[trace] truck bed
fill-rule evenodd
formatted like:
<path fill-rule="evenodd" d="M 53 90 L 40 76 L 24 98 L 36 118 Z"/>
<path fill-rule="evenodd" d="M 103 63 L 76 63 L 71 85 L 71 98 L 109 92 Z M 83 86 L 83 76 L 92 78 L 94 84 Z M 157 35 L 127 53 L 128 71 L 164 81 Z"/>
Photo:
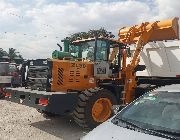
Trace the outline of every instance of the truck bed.
<path fill-rule="evenodd" d="M 166 77 L 175 77 L 180 75 L 180 41 L 173 41 L 169 42 L 156 42 L 158 43 L 151 42 L 145 46 L 143 50 L 140 55 L 140 65 L 145 65 L 146 67 L 147 68 L 143 71 L 139 71 L 137 72 L 137 76 L 147 76 Z M 133 48 L 135 46 L 132 46 L 132 50 L 130 51 L 133 53 L 135 48 Z M 128 58 L 127 62 L 130 63 L 131 59 L 132 58 Z"/>

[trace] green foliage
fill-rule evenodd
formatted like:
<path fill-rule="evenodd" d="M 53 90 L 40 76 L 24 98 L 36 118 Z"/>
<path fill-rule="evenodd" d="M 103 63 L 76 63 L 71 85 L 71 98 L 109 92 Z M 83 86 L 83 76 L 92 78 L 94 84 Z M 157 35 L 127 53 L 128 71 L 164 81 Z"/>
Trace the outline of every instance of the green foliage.
<path fill-rule="evenodd" d="M 0 50 L 0 57 L 7 56 L 8 55 L 6 51 L 4 51 L 1 47 Z"/>
<path fill-rule="evenodd" d="M 112 33 L 107 31 L 103 28 L 98 29 L 100 30 L 90 30 L 87 32 L 81 32 L 75 33 L 69 37 L 67 37 L 63 40 L 69 40 L 71 42 L 77 40 L 91 38 L 95 37 L 99 37 L 114 38 L 115 37 Z"/>
<path fill-rule="evenodd" d="M 23 60 L 23 58 L 21 54 L 18 53 L 20 52 L 15 51 L 17 50 L 13 48 L 9 48 L 8 52 L 4 51 L 1 47 L 0 49 L 0 58 L 2 58 L 4 56 L 8 56 L 10 60 L 10 62 L 14 62 L 15 60 L 16 59 Z"/>
<path fill-rule="evenodd" d="M 8 55 L 11 61 L 16 57 L 17 57 L 17 54 L 16 49 L 12 48 L 9 48 L 9 50 Z"/>

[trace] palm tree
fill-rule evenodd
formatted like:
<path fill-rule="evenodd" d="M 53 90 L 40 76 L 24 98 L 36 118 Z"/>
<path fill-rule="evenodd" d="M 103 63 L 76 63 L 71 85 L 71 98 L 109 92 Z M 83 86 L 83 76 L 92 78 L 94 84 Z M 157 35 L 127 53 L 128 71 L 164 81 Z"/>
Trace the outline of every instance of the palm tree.
<path fill-rule="evenodd" d="M 1 48 L 0 49 L 0 59 L 4 61 L 4 60 L 7 61 L 8 60 L 9 61 L 10 59 L 10 62 L 22 62 L 23 60 L 23 58 L 21 54 L 18 54 L 20 53 L 15 50 L 17 49 L 11 48 L 10 47 L 8 53 Z"/>
<path fill-rule="evenodd" d="M 14 61 L 12 60 L 19 55 L 16 55 L 20 52 L 15 51 L 17 50 L 13 48 L 9 48 L 8 55 L 10 59 L 10 61 Z"/>
<path fill-rule="evenodd" d="M 6 51 L 4 51 L 1 47 L 0 49 L 0 58 L 4 56 L 7 56 L 8 55 Z"/>

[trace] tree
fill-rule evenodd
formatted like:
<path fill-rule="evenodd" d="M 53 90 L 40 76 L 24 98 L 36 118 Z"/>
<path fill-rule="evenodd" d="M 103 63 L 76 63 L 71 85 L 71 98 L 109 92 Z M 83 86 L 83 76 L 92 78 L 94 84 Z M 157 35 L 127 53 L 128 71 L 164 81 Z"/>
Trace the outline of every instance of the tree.
<path fill-rule="evenodd" d="M 17 50 L 13 48 L 9 48 L 8 55 L 10 59 L 11 62 L 15 57 L 19 56 L 16 54 L 20 53 L 15 51 Z"/>
<path fill-rule="evenodd" d="M 15 51 L 17 50 L 13 48 L 9 48 L 8 55 L 8 56 L 10 60 L 10 62 L 13 62 L 18 63 L 22 61 L 23 59 L 22 55 L 20 54 L 18 53 L 20 52 Z"/>
<path fill-rule="evenodd" d="M 4 51 L 1 47 L 0 50 L 0 57 L 7 56 L 8 55 L 6 51 Z"/>
<path fill-rule="evenodd" d="M 19 64 L 22 63 L 23 59 L 22 55 L 20 54 L 18 53 L 20 52 L 15 51 L 17 50 L 13 48 L 9 48 L 8 53 L 1 48 L 0 49 L 0 59 L 4 61 L 5 60 L 3 59 L 7 59 L 5 61 L 7 61 L 14 62 Z"/>
<path fill-rule="evenodd" d="M 101 28 L 97 30 L 90 30 L 87 32 L 80 32 L 72 34 L 70 37 L 67 37 L 63 40 L 69 40 L 70 42 L 81 39 L 84 39 L 96 37 L 100 37 L 113 38 L 115 37 L 112 33 L 107 31 L 103 28 Z"/>

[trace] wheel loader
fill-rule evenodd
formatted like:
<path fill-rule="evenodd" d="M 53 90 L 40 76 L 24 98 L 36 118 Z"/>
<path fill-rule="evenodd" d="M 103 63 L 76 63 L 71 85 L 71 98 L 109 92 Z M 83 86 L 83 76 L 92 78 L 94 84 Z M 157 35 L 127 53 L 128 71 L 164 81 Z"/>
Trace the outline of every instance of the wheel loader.
<path fill-rule="evenodd" d="M 170 20 L 150 22 L 146 22 L 139 25 L 135 25 L 131 27 L 124 27 L 119 30 L 119 38 L 117 39 L 107 38 L 99 36 L 74 41 L 65 45 L 65 52 L 55 52 L 52 59 L 42 60 L 44 59 L 33 60 L 29 60 L 26 65 L 24 65 L 24 72 L 26 72 L 26 83 L 24 87 L 14 88 L 7 88 L 4 94 L 7 100 L 36 108 L 40 112 L 46 114 L 52 114 L 61 115 L 72 114 L 74 119 L 80 126 L 85 127 L 93 128 L 105 121 L 113 114 L 112 108 L 115 105 L 125 106 L 144 93 L 148 91 L 163 85 L 176 83 L 180 83 L 180 78 L 168 79 L 152 79 L 151 77 L 141 78 L 136 76 L 136 72 L 144 70 L 145 66 L 139 64 L 139 56 L 141 51 L 146 44 L 151 41 L 158 41 L 179 39 L 179 34 L 178 17 Z M 136 50 L 132 56 L 132 60 L 130 64 L 127 64 L 126 60 L 130 53 L 128 53 L 131 44 L 136 44 Z M 28 67 L 28 70 L 25 67 Z"/>

